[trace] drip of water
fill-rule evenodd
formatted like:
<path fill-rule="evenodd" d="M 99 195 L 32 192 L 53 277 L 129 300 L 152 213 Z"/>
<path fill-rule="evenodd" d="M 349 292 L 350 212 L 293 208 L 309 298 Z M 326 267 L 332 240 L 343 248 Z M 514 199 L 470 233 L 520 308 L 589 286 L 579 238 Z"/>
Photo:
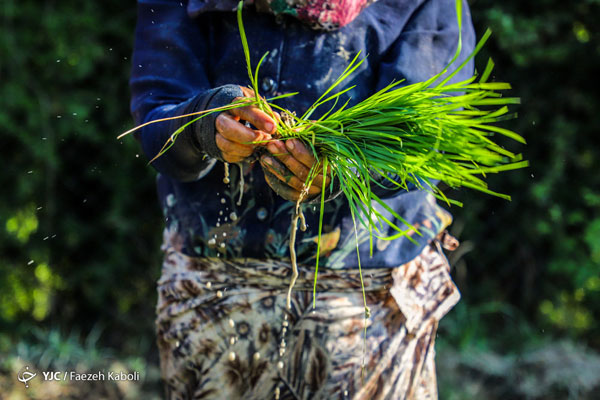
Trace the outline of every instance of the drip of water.
<path fill-rule="evenodd" d="M 289 287 L 286 300 L 286 305 L 288 309 L 291 309 L 291 293 L 294 286 L 298 277 L 298 272 L 295 248 L 296 234 L 297 233 L 298 221 L 300 218 L 304 219 L 303 214 L 301 208 L 301 203 L 304 197 L 308 193 L 304 189 L 300 194 L 300 195 L 296 203 L 295 210 L 292 217 L 290 239 L 289 243 L 290 257 L 292 268 L 292 276 Z M 302 225 L 306 225 L 303 222 Z"/>
<path fill-rule="evenodd" d="M 239 198 L 236 204 L 239 206 L 241 206 L 244 189 L 244 181 L 243 164 L 242 162 L 238 163 L 238 164 L 240 171 L 240 179 L 239 183 L 240 187 L 240 193 Z"/>
<path fill-rule="evenodd" d="M 229 163 L 225 162 L 224 165 L 224 174 L 223 183 L 228 184 L 230 183 L 229 170 Z"/>
<path fill-rule="evenodd" d="M 304 232 L 307 228 L 305 217 L 302 209 L 300 209 L 299 217 L 300 219 L 300 230 Z"/>

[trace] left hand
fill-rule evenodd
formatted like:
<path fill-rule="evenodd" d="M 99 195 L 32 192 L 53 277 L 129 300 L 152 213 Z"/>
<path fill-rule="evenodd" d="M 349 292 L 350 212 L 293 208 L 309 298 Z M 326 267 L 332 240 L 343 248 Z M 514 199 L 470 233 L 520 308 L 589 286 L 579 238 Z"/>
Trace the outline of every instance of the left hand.
<path fill-rule="evenodd" d="M 302 191 L 310 170 L 317 161 L 310 150 L 299 139 L 288 139 L 284 141 L 280 140 L 275 140 L 268 143 L 266 147 L 270 154 L 263 154 L 260 159 L 260 163 L 263 169 L 267 183 L 278 194 L 287 200 L 292 201 L 297 201 Z M 303 202 L 310 200 L 320 193 L 323 185 L 323 179 L 326 179 L 326 187 L 330 182 L 330 176 L 323 177 L 323 167 L 317 166 L 320 170 L 319 174 L 314 178 L 311 185 L 308 190 L 308 194 L 303 198 Z"/>

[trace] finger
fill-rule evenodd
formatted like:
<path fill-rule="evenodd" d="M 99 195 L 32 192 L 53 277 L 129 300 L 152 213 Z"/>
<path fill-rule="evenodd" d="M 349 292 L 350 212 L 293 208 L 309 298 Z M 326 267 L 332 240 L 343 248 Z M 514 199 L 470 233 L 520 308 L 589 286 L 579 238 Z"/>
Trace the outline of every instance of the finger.
<path fill-rule="evenodd" d="M 312 150 L 298 139 L 290 139 L 285 141 L 286 148 L 289 150 L 291 155 L 292 155 L 304 165 L 311 169 L 315 163 L 319 162 L 315 167 L 317 171 L 319 171 L 318 175 L 313 179 L 312 185 L 316 185 L 322 187 L 324 177 L 322 164 L 316 159 Z M 326 172 L 326 185 L 329 185 L 331 178 L 331 165 L 328 165 Z"/>
<path fill-rule="evenodd" d="M 321 190 L 323 185 L 323 181 L 324 177 L 322 173 L 320 173 L 316 175 L 311 184 L 311 187 L 315 186 L 319 188 L 319 190 Z M 325 177 L 325 185 L 327 186 L 331 183 L 331 178 L 329 174 Z"/>
<path fill-rule="evenodd" d="M 227 139 L 240 144 L 250 144 L 254 141 L 264 138 L 264 135 L 247 127 L 234 119 L 234 117 L 227 113 L 222 113 L 217 116 L 215 123 L 217 131 Z"/>
<path fill-rule="evenodd" d="M 305 166 L 310 169 L 317 160 L 314 156 L 312 150 L 305 145 L 298 139 L 289 139 L 285 141 L 285 145 L 289 152 L 299 161 Z"/>
<path fill-rule="evenodd" d="M 263 172 L 267 183 L 276 193 L 285 199 L 291 201 L 297 201 L 301 194 L 301 192 L 293 189 L 280 181 L 279 179 L 266 168 L 263 168 Z"/>
<path fill-rule="evenodd" d="M 276 121 L 270 116 L 265 112 L 260 109 L 255 105 L 241 107 L 230 109 L 228 112 L 235 116 L 250 123 L 260 130 L 264 131 L 271 134 L 276 132 Z"/>
<path fill-rule="evenodd" d="M 308 168 L 294 157 L 287 149 L 285 145 L 280 141 L 272 141 L 267 144 L 267 149 L 274 155 L 297 177 L 304 182 L 309 175 L 310 169 Z"/>
<path fill-rule="evenodd" d="M 220 134 L 218 133 L 215 138 L 217 146 L 223 154 L 229 154 L 243 157 L 247 157 L 251 155 L 254 150 L 255 149 L 251 146 L 240 144 L 229 140 Z"/>
<path fill-rule="evenodd" d="M 251 101 L 256 98 L 256 96 L 254 90 L 250 88 L 246 87 L 239 87 L 241 88 L 244 95 L 250 101 Z M 269 108 L 267 109 L 269 110 L 268 115 L 272 116 L 273 117 L 274 116 L 277 121 L 277 122 L 281 122 L 281 117 L 279 113 L 274 111 L 273 110 L 269 104 L 265 102 L 264 105 Z M 244 99 L 242 98 L 237 98 L 242 100 Z"/>
<path fill-rule="evenodd" d="M 253 89 L 246 87 L 240 86 L 241 90 L 245 97 L 253 98 L 255 97 L 255 93 Z"/>
<path fill-rule="evenodd" d="M 305 189 L 304 182 L 299 179 L 295 176 L 281 163 L 273 157 L 264 154 L 261 158 L 261 165 L 275 176 L 281 183 L 286 185 L 298 191 L 301 191 Z M 308 194 L 311 195 L 316 194 L 320 192 L 320 188 L 312 186 L 308 188 Z"/>

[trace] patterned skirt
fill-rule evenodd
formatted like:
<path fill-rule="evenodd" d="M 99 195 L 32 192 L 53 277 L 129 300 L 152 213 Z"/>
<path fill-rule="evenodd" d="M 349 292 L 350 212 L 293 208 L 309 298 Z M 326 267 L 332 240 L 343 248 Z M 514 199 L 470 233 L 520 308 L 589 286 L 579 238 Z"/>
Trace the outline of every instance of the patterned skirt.
<path fill-rule="evenodd" d="M 314 309 L 312 296 L 314 266 L 299 267 L 300 274 L 291 297 L 291 309 L 286 308 L 286 298 L 291 273 L 289 263 L 249 259 L 191 258 L 175 250 L 174 241 L 165 236 L 165 257 L 161 277 L 158 282 L 157 331 L 162 375 L 168 399 L 407 399 L 437 399 L 437 391 L 434 360 L 434 343 L 438 322 L 458 301 L 460 296 L 449 274 L 449 265 L 440 247 L 457 247 L 455 239 L 444 233 L 423 250 L 417 258 L 396 268 L 368 269 L 363 274 L 370 317 L 366 318 L 358 270 L 320 270 L 317 282 L 317 295 Z"/>

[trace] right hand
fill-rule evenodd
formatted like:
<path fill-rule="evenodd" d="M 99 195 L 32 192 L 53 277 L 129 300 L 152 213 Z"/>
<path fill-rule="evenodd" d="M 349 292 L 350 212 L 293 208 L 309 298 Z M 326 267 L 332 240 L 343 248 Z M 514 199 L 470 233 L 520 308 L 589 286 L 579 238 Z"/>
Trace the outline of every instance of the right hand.
<path fill-rule="evenodd" d="M 222 154 L 224 161 L 231 163 L 237 163 L 242 161 L 249 157 L 254 151 L 257 146 L 263 146 L 267 144 L 266 142 L 260 143 L 252 143 L 258 141 L 271 140 L 272 134 L 276 132 L 276 121 L 270 116 L 255 105 L 248 105 L 221 112 L 217 117 L 215 123 L 217 132 L 216 135 L 216 143 Z M 251 99 L 255 98 L 254 91 L 248 88 L 240 87 L 245 96 L 234 99 L 236 100 Z M 246 121 L 258 129 L 252 129 L 246 126 L 240 121 Z"/>

